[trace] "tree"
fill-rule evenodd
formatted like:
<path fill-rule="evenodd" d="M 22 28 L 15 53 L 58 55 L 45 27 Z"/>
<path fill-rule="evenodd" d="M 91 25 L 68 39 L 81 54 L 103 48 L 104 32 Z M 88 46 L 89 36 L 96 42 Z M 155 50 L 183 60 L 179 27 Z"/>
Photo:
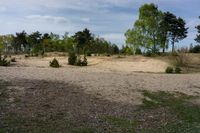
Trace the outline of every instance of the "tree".
<path fill-rule="evenodd" d="M 111 46 L 112 50 L 112 54 L 119 54 L 119 48 L 116 44 L 112 44 Z"/>
<path fill-rule="evenodd" d="M 193 53 L 200 53 L 200 45 L 196 45 L 196 46 L 190 48 L 190 52 Z"/>
<path fill-rule="evenodd" d="M 156 53 L 158 44 L 159 44 L 158 40 L 159 30 L 159 24 L 162 18 L 162 12 L 158 10 L 158 7 L 156 5 L 152 4 L 146 4 L 141 7 L 140 6 L 139 13 L 139 19 L 136 21 L 134 26 L 136 31 L 135 34 L 137 34 L 139 33 L 141 37 L 145 38 L 146 42 L 145 43 L 149 44 L 145 47 L 147 47 L 152 50 L 153 53 Z M 141 44 L 144 45 L 146 44 Z"/>
<path fill-rule="evenodd" d="M 73 36 L 76 43 L 77 52 L 78 56 L 80 53 L 80 49 L 82 49 L 84 54 L 85 54 L 86 47 L 87 48 L 88 48 L 90 44 L 93 39 L 92 35 L 88 29 L 84 29 L 83 31 L 78 31 L 80 32 L 75 33 L 75 35 Z"/>
<path fill-rule="evenodd" d="M 15 51 L 16 52 L 22 51 L 22 47 L 23 47 L 23 51 L 24 51 L 28 52 L 30 49 L 30 48 L 27 44 L 27 38 L 26 40 L 27 34 L 25 31 L 23 31 L 19 33 L 16 33 L 16 37 L 14 39 L 14 43 L 13 43 Z"/>
<path fill-rule="evenodd" d="M 166 13 L 162 13 L 162 18 L 159 25 L 158 38 L 160 45 L 160 49 L 161 47 L 164 54 L 165 52 L 165 50 L 168 49 L 169 45 L 169 39 L 168 35 L 169 31 L 169 24 L 167 20 L 168 18 L 168 14 Z"/>
<path fill-rule="evenodd" d="M 196 28 L 198 32 L 197 36 L 195 40 L 197 43 L 200 43 L 200 26 L 199 24 Z M 200 16 L 199 17 L 200 19 Z"/>
<path fill-rule="evenodd" d="M 131 48 L 133 52 L 134 56 L 136 52 L 136 49 L 141 48 L 139 47 L 145 46 L 144 40 L 144 36 L 141 35 L 141 33 L 139 33 L 139 30 L 134 29 L 130 29 L 125 33 L 126 41 L 127 46 Z"/>
<path fill-rule="evenodd" d="M 175 42 L 178 42 L 183 39 L 187 37 L 187 35 L 188 31 L 187 33 L 188 28 L 186 28 L 186 24 L 184 20 L 182 18 L 178 17 L 178 18 L 173 14 L 169 12 L 167 12 L 164 14 L 165 16 L 164 20 L 167 28 L 167 33 L 168 31 L 167 35 L 172 44 L 172 51 L 174 54 L 175 50 Z"/>
<path fill-rule="evenodd" d="M 156 53 L 160 51 L 160 48 L 162 48 L 164 53 L 166 48 L 167 49 L 168 49 L 168 45 L 171 40 L 172 44 L 172 52 L 176 51 L 175 50 L 175 42 L 178 42 L 183 39 L 187 37 L 187 32 L 188 28 L 185 27 L 185 22 L 182 18 L 178 18 L 173 14 L 169 12 L 163 13 L 162 11 L 158 10 L 157 6 L 153 4 L 146 4 L 142 6 L 141 6 L 139 10 L 139 18 L 134 24 L 134 28 L 130 29 L 125 33 L 126 39 L 126 44 L 132 49 L 134 53 L 137 48 L 139 48 L 143 47 L 146 52 L 146 50 L 147 49 L 148 52 Z"/>
<path fill-rule="evenodd" d="M 74 44 L 75 46 L 74 39 L 74 38 L 69 36 L 69 34 L 67 31 L 64 35 L 62 41 L 63 39 L 63 43 L 65 51 L 70 52 L 74 50 Z"/>
<path fill-rule="evenodd" d="M 36 32 L 34 32 L 27 37 L 27 42 L 30 48 L 33 53 L 37 53 L 40 49 L 40 47 L 42 39 L 42 34 L 38 31 Z"/>
<path fill-rule="evenodd" d="M 49 34 L 47 33 L 46 33 L 42 36 L 42 40 L 43 52 L 44 54 L 46 52 L 46 48 L 51 44 L 51 38 Z"/>
<path fill-rule="evenodd" d="M 1 36 L 2 42 L 2 43 L 4 46 L 5 51 L 6 53 L 12 50 L 12 47 L 14 39 L 14 35 L 10 34 L 9 35 L 5 35 Z"/>
<path fill-rule="evenodd" d="M 1 59 L 1 55 L 3 51 L 4 47 L 3 42 L 3 37 L 1 35 L 0 40 L 0 61 Z"/>

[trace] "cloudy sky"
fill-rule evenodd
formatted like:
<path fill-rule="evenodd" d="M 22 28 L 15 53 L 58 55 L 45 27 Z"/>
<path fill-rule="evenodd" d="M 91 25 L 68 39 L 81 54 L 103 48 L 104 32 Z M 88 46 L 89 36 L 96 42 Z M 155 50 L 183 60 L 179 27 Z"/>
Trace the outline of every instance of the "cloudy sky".
<path fill-rule="evenodd" d="M 126 30 L 133 27 L 133 22 L 137 19 L 138 15 L 138 8 L 145 3 L 154 3 L 158 5 L 159 9 L 165 11 L 169 11 L 185 19 L 189 28 L 190 28 L 188 38 L 180 42 L 180 44 L 185 45 L 196 42 L 193 41 L 196 35 L 196 31 L 195 26 L 200 23 L 198 16 L 200 16 L 200 9 L 199 11 L 200 0 L 0 0 L 0 34 L 8 34 L 18 32 L 25 30 L 29 33 L 37 30 L 43 33 L 46 32 L 53 32 L 59 34 L 63 34 L 66 32 L 73 33 L 84 28 L 88 28 L 94 33 L 99 36 L 103 37 L 110 41 L 119 45 L 123 44 L 125 39 L 124 34 Z"/>

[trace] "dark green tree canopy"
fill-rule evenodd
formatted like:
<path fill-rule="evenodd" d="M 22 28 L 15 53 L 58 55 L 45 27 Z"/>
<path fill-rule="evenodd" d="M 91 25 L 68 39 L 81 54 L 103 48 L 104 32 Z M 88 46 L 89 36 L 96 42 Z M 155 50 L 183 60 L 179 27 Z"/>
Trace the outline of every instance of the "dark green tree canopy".
<path fill-rule="evenodd" d="M 80 53 L 80 49 L 82 49 L 85 55 L 85 51 L 87 47 L 88 48 L 90 45 L 93 39 L 93 37 L 89 30 L 87 28 L 82 31 L 80 31 L 76 33 L 75 34 L 73 37 L 76 44 L 77 52 L 79 55 Z"/>
<path fill-rule="evenodd" d="M 118 46 L 102 38 L 96 37 L 87 29 L 85 29 L 82 31 L 77 32 L 74 36 L 71 36 L 66 32 L 63 37 L 59 35 L 54 33 L 45 33 L 43 34 L 38 31 L 28 34 L 24 31 L 20 32 L 15 35 L 4 35 L 0 36 L 0 40 L 1 50 L 10 53 L 15 52 L 15 53 L 19 52 L 23 53 L 23 52 L 28 54 L 35 55 L 43 54 L 46 52 L 55 52 L 53 51 L 62 52 L 71 52 L 75 50 L 80 49 L 80 54 L 86 54 L 86 51 L 88 55 L 93 53 L 94 54 L 118 54 L 119 50 Z"/>
<path fill-rule="evenodd" d="M 93 39 L 92 35 L 88 29 L 84 29 L 83 31 L 80 31 L 74 34 L 76 35 L 72 36 L 75 38 L 75 42 L 77 43 L 77 47 L 79 48 L 83 48 L 87 46 L 88 44 L 89 46 L 89 44 L 92 40 Z"/>
<path fill-rule="evenodd" d="M 26 36 L 27 38 L 27 33 L 24 31 L 23 31 L 19 33 L 16 33 L 16 37 L 14 39 L 14 48 L 16 52 L 20 51 L 22 47 L 23 46 L 26 50 L 27 48 L 27 41 Z"/>
<path fill-rule="evenodd" d="M 200 26 L 199 24 L 196 28 L 198 33 L 196 39 L 194 40 L 198 43 L 200 43 Z M 199 17 L 200 19 L 200 16 Z"/>
<path fill-rule="evenodd" d="M 164 25 L 166 29 L 167 33 L 167 36 L 170 41 L 171 39 L 172 45 L 172 52 L 176 51 L 175 50 L 174 46 L 175 42 L 178 42 L 183 39 L 187 37 L 187 35 L 188 31 L 187 33 L 188 28 L 186 28 L 186 24 L 184 20 L 182 18 L 178 17 L 178 18 L 173 14 L 169 12 L 165 12 L 167 13 L 164 13 Z"/>

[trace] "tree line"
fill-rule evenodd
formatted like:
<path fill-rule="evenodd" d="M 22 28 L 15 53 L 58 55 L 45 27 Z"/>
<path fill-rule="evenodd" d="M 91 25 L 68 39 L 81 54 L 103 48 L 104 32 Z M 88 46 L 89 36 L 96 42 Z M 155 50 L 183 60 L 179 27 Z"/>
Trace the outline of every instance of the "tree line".
<path fill-rule="evenodd" d="M 160 10 L 154 3 L 142 5 L 139 9 L 139 15 L 132 28 L 128 30 L 125 34 L 126 40 L 126 45 L 123 45 L 120 50 L 117 45 L 105 40 L 104 38 L 97 37 L 93 34 L 87 29 L 82 30 L 84 31 L 79 31 L 72 36 L 66 33 L 62 36 L 52 33 L 45 33 L 43 34 L 38 31 L 28 34 L 24 31 L 17 33 L 14 35 L 4 35 L 0 36 L 0 53 L 4 48 L 4 52 L 22 53 L 33 54 L 43 54 L 46 52 L 51 52 L 55 51 L 62 52 L 68 52 L 75 51 L 79 54 L 86 54 L 90 55 L 91 53 L 96 54 L 119 54 L 119 53 L 128 55 L 146 53 L 151 53 L 156 54 L 162 51 L 164 53 L 168 50 L 171 44 L 171 50 L 174 54 L 176 43 L 182 40 L 187 37 L 188 31 L 185 20 L 177 16 L 170 12 L 164 12 Z M 200 44 L 200 24 L 196 27 L 198 31 L 195 41 Z M 200 51 L 200 46 L 199 45 L 190 48 L 190 52 L 196 52 Z"/>
<path fill-rule="evenodd" d="M 115 44 L 113 44 L 103 38 L 97 37 L 93 34 L 87 29 L 82 30 L 84 31 L 80 31 L 76 33 L 74 34 L 76 35 L 71 36 L 70 37 L 68 33 L 66 33 L 62 36 L 52 33 L 45 33 L 43 34 L 38 31 L 29 34 L 24 31 L 20 32 L 17 32 L 14 36 L 13 34 L 7 35 L 1 35 L 0 38 L 0 46 L 2 50 L 3 48 L 5 53 L 13 53 L 18 54 L 16 53 L 37 54 L 43 54 L 46 52 L 55 52 L 53 51 L 62 52 L 68 52 L 72 51 L 77 50 L 79 54 L 89 54 L 93 53 L 98 54 L 118 54 L 119 52 L 119 47 Z M 84 42 L 84 40 L 89 40 L 88 42 Z"/>

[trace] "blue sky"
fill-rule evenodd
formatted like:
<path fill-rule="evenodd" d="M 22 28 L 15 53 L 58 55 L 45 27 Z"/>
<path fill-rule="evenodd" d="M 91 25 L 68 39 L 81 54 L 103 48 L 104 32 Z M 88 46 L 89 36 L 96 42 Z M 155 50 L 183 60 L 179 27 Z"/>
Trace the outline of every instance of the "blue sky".
<path fill-rule="evenodd" d="M 200 24 L 200 20 L 198 18 L 200 15 L 199 4 L 200 6 L 200 0 L 0 0 L 0 34 L 8 34 L 18 32 L 25 30 L 29 33 L 37 30 L 43 33 L 46 32 L 52 32 L 63 35 L 66 31 L 72 34 L 77 31 L 85 28 L 89 28 L 93 33 L 110 41 L 119 45 L 124 44 L 125 39 L 124 34 L 128 29 L 133 27 L 133 22 L 137 19 L 138 15 L 138 11 L 139 7 L 145 3 L 154 3 L 158 6 L 160 10 L 165 11 L 169 11 L 185 19 L 189 28 L 189 33 L 187 38 L 179 43 L 179 47 L 191 44 L 191 43 L 195 44 L 194 39 L 197 33 L 195 26 Z"/>

